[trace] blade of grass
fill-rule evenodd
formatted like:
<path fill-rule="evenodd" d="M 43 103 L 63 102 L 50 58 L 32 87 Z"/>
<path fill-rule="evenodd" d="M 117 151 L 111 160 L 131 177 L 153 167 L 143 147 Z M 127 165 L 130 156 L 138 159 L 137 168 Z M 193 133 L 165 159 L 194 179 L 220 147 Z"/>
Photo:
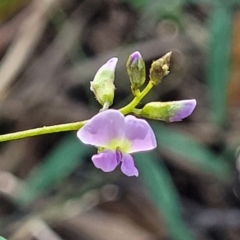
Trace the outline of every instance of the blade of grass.
<path fill-rule="evenodd" d="M 233 6 L 234 5 L 238 5 L 240 4 L 239 0 L 231 0 L 227 1 L 223 0 L 184 0 L 185 4 L 205 4 L 217 6 L 217 5 L 221 4 L 221 2 L 225 4 Z"/>
<path fill-rule="evenodd" d="M 72 172 L 79 164 L 83 159 L 84 155 L 86 155 L 91 149 L 80 143 L 75 134 L 70 134 L 57 145 L 45 158 L 42 163 L 41 163 L 34 169 L 26 180 L 26 191 L 20 191 L 16 197 L 17 201 L 23 204 L 26 204 L 30 202 L 39 195 L 44 192 L 52 188 L 57 182 L 62 180 Z"/>
<path fill-rule="evenodd" d="M 163 148 L 174 153 L 175 155 L 185 159 L 187 163 L 192 165 L 199 169 L 203 172 L 208 174 L 220 180 L 226 180 L 230 176 L 231 172 L 231 167 L 229 163 L 223 157 L 219 155 L 219 156 L 215 154 L 201 144 L 196 142 L 192 137 L 184 135 L 174 130 L 159 123 L 160 124 L 153 124 L 154 131 L 158 139 L 160 149 Z"/>
<path fill-rule="evenodd" d="M 170 176 L 167 170 L 162 161 L 159 161 L 159 158 L 152 152 L 150 153 L 142 153 L 135 156 L 137 166 L 140 171 L 140 176 L 148 188 L 150 194 L 152 198 L 159 210 L 162 214 L 166 222 L 168 228 L 169 234 L 173 240 L 189 240 L 193 239 L 190 232 L 185 225 L 183 220 L 181 216 L 181 208 L 179 204 L 177 193 L 173 184 Z"/>
<path fill-rule="evenodd" d="M 208 54 L 209 58 L 207 66 L 207 81 L 211 103 L 211 111 L 212 119 L 215 123 L 220 125 L 223 124 L 226 116 L 226 94 L 227 84 L 229 77 L 229 69 L 230 55 L 232 24 L 232 16 L 233 18 L 232 8 L 227 4 L 220 4 L 215 6 L 209 20 L 209 29 L 211 36 L 211 40 L 209 52 Z"/>

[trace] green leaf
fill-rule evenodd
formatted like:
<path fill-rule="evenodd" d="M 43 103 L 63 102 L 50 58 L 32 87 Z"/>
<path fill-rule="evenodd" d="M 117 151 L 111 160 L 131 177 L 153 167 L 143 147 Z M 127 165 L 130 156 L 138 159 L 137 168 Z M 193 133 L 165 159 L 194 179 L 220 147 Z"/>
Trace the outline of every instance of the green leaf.
<path fill-rule="evenodd" d="M 33 200 L 37 196 L 46 191 L 52 188 L 57 182 L 61 181 L 70 174 L 79 164 L 83 159 L 84 155 L 86 155 L 91 149 L 80 143 L 75 134 L 70 134 L 57 145 L 46 157 L 43 161 L 34 169 L 26 180 L 26 190 L 22 191 L 16 196 L 17 200 L 21 202 L 26 204 Z"/>
<path fill-rule="evenodd" d="M 174 130 L 159 123 L 160 124 L 153 124 L 154 131 L 157 137 L 158 141 L 158 145 L 160 149 L 164 149 L 171 152 L 180 158 L 183 158 L 186 162 L 186 163 L 191 165 L 200 171 L 216 178 L 219 180 L 226 180 L 231 173 L 231 169 L 230 164 L 225 161 L 224 157 L 217 155 L 212 152 L 207 148 L 199 143 L 192 137 L 184 135 Z"/>
<path fill-rule="evenodd" d="M 127 2 L 135 8 L 142 8 L 146 6 L 147 5 L 147 1 L 145 0 L 126 0 L 126 2 Z"/>
<path fill-rule="evenodd" d="M 189 240 L 193 239 L 190 232 L 185 225 L 183 220 L 181 216 L 181 208 L 179 204 L 177 193 L 173 184 L 172 180 L 168 171 L 161 160 L 152 152 L 144 153 L 138 154 L 134 157 L 136 161 L 137 166 L 140 171 L 140 176 L 145 183 L 148 188 L 150 195 L 164 218 L 166 222 L 168 229 L 169 233 L 173 240 Z"/>
<path fill-rule="evenodd" d="M 211 113 L 213 122 L 217 124 L 221 124 L 224 122 L 226 115 L 226 96 L 227 84 L 229 77 L 229 70 L 231 43 L 232 19 L 233 17 L 232 8 L 227 5 L 220 4 L 213 8 L 209 21 L 209 29 L 211 37 L 210 49 L 208 55 L 209 57 L 207 67 L 207 75 L 209 92 L 211 103 Z"/>

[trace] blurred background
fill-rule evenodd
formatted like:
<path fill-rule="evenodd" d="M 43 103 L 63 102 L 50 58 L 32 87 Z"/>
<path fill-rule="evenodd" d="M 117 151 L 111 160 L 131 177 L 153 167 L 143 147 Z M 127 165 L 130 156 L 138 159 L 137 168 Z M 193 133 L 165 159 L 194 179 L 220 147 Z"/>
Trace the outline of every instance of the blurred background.
<path fill-rule="evenodd" d="M 156 134 L 159 146 L 156 150 L 142 154 L 133 155 L 141 175 L 137 178 L 124 176 L 119 170 L 107 174 L 95 168 L 90 157 L 97 151 L 92 147 L 83 145 L 76 137 L 76 132 L 58 133 L 2 143 L 0 147 L 0 235 L 10 240 L 129 240 L 240 240 L 240 185 L 239 181 L 240 157 L 240 0 L 46 0 L 0 0 L 0 130 L 1 134 L 44 126 L 88 119 L 99 111 L 100 106 L 89 89 L 91 81 L 99 67 L 112 57 L 119 57 L 115 78 L 116 90 L 113 108 L 119 108 L 131 101 L 132 96 L 125 66 L 128 56 L 135 51 L 141 51 L 148 70 L 152 62 L 169 51 L 173 52 L 170 68 L 171 72 L 160 85 L 156 86 L 140 105 L 152 101 L 169 101 L 195 98 L 198 103 L 196 110 L 190 117 L 179 123 L 150 122 Z"/>

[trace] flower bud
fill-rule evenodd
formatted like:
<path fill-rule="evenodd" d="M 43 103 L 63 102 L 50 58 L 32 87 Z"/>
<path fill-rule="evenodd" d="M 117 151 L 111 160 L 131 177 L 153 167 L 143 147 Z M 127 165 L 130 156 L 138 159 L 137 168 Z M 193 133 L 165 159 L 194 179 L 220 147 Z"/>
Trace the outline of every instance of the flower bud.
<path fill-rule="evenodd" d="M 128 74 L 131 84 L 131 86 L 133 93 L 137 90 L 145 83 L 146 77 L 145 63 L 141 55 L 137 50 L 136 52 L 132 53 L 129 57 L 126 64 Z"/>
<path fill-rule="evenodd" d="M 151 119 L 160 120 L 168 122 L 177 122 L 187 117 L 192 113 L 196 106 L 196 100 L 194 99 L 189 99 L 191 100 L 186 100 L 167 102 L 152 102 L 147 104 L 138 112 L 136 112 L 138 116 L 145 117 Z"/>
<path fill-rule="evenodd" d="M 114 85 L 115 70 L 118 59 L 119 58 L 112 58 L 104 64 L 97 72 L 94 78 L 90 83 L 90 90 L 93 91 L 98 102 L 106 109 L 110 106 L 112 105 L 114 97 L 115 86 Z"/>
<path fill-rule="evenodd" d="M 172 52 L 169 52 L 162 57 L 152 63 L 150 70 L 150 81 L 151 81 L 156 85 L 160 83 L 164 77 L 164 76 L 168 75 L 169 72 L 170 60 Z"/>

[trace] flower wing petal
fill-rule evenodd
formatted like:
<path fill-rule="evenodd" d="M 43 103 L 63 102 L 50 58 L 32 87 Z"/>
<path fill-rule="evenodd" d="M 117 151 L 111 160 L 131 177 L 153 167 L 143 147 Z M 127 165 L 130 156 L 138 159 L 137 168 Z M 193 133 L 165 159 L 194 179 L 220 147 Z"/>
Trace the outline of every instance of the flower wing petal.
<path fill-rule="evenodd" d="M 136 117 L 129 115 L 125 118 L 126 125 L 125 130 L 125 136 L 128 141 L 130 141 L 131 145 L 129 152 L 129 153 L 150 150 L 156 148 L 157 144 L 154 132 L 153 131 L 149 124 L 145 120 L 136 118 Z"/>
<path fill-rule="evenodd" d="M 139 174 L 138 169 L 135 167 L 133 158 L 132 157 L 130 154 L 124 154 L 122 157 L 121 171 L 126 175 L 129 176 L 138 176 Z"/>
<path fill-rule="evenodd" d="M 125 120 L 123 114 L 116 110 L 107 110 L 99 113 L 89 120 L 77 133 L 78 138 L 84 143 L 96 146 L 104 147 L 108 147 L 108 146 L 112 140 L 117 139 L 121 140 L 123 138 L 125 130 Z"/>
<path fill-rule="evenodd" d="M 93 155 L 92 158 L 93 163 L 95 166 L 95 167 L 100 169 L 105 172 L 110 172 L 114 170 L 117 166 L 119 163 L 118 158 L 117 160 L 116 152 L 114 151 L 104 151 L 104 152 L 97 154 Z"/>

